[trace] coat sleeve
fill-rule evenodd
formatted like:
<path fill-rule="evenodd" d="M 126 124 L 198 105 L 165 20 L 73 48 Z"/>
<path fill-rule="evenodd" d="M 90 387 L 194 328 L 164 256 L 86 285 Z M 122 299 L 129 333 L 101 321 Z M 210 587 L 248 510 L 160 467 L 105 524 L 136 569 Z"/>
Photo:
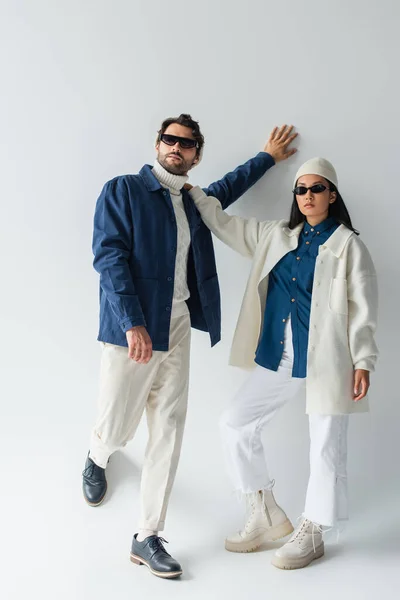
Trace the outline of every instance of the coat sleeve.
<path fill-rule="evenodd" d="M 247 219 L 225 213 L 219 200 L 211 196 L 207 196 L 201 188 L 195 187 L 189 192 L 206 226 L 224 243 L 242 255 L 250 258 L 254 255 L 256 248 L 261 236 L 265 229 L 272 225 L 273 222 L 259 222 L 255 218 Z"/>
<path fill-rule="evenodd" d="M 126 184 L 124 178 L 117 178 L 105 184 L 97 202 L 94 219 L 93 247 L 94 259 L 94 267 L 100 275 L 100 285 L 118 321 L 119 325 L 124 332 L 135 326 L 145 326 L 146 324 L 142 309 L 135 288 L 129 264 L 129 260 L 133 241 L 133 224 Z"/>
<path fill-rule="evenodd" d="M 256 156 L 226 175 L 222 179 L 211 184 L 204 191 L 206 195 L 215 197 L 220 201 L 221 205 L 224 210 L 249 190 L 269 169 L 275 165 L 275 161 L 271 155 L 265 152 L 259 152 Z"/>
<path fill-rule="evenodd" d="M 378 354 L 378 350 L 374 338 L 377 325 L 378 297 L 377 277 L 372 259 L 365 245 L 357 238 L 353 238 L 351 247 L 349 251 L 349 257 L 347 275 L 347 280 L 349 320 L 348 330 L 350 351 L 355 369 L 362 369 L 374 372 Z"/>

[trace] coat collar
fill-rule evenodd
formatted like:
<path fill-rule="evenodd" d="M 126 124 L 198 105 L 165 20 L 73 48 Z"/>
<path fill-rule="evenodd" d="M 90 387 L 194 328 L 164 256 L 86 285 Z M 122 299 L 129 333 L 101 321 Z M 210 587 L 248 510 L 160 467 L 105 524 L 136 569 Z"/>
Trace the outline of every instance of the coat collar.
<path fill-rule="evenodd" d="M 139 174 L 143 181 L 148 191 L 153 192 L 162 189 L 162 187 L 160 183 L 153 173 L 151 166 L 146 164 L 142 168 L 139 173 Z"/>
<path fill-rule="evenodd" d="M 283 230 L 285 234 L 289 237 L 293 237 L 294 236 L 298 238 L 303 228 L 303 223 L 298 224 L 294 229 L 290 229 L 287 225 L 283 227 Z"/>
<path fill-rule="evenodd" d="M 348 241 L 351 236 L 355 235 L 353 231 L 346 227 L 345 225 L 341 224 L 322 246 L 327 248 L 338 258 L 340 257 Z"/>
<path fill-rule="evenodd" d="M 345 247 L 348 240 L 354 233 L 344 225 L 341 224 L 335 231 L 321 247 L 326 247 L 338 258 L 340 257 Z M 303 222 L 291 230 L 287 225 L 283 227 L 283 231 L 289 238 L 294 236 L 298 238 L 303 228 Z"/>

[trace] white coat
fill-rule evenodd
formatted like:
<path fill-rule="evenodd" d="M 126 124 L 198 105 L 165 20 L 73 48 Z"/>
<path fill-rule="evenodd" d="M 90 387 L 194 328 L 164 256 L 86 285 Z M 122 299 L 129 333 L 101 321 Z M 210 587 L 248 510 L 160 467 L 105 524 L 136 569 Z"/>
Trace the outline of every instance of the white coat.
<path fill-rule="evenodd" d="M 358 236 L 341 224 L 325 243 L 320 246 L 315 268 L 310 317 L 306 388 L 306 412 L 333 415 L 368 411 L 367 397 L 357 403 L 353 401 L 353 375 L 355 369 L 374 370 L 378 352 L 374 339 L 376 326 L 378 301 L 376 272 L 368 250 Z M 220 203 L 217 199 L 205 195 L 197 186 L 190 191 L 204 222 L 219 239 L 241 254 L 253 259 L 252 266 L 234 336 L 230 358 L 231 365 L 247 369 L 255 368 L 254 358 L 260 335 L 267 296 L 269 273 L 285 254 L 297 248 L 298 240 L 303 224 L 291 230 L 286 221 L 258 221 L 254 218 L 248 219 L 229 215 L 223 211 Z"/>

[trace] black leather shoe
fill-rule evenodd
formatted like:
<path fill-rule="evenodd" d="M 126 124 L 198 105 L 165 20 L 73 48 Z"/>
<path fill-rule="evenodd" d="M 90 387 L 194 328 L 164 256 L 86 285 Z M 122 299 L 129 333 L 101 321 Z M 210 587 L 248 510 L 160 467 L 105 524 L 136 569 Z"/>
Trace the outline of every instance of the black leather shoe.
<path fill-rule="evenodd" d="M 99 506 L 103 501 L 105 497 L 107 489 L 107 483 L 105 475 L 105 469 L 96 465 L 88 456 L 86 461 L 85 468 L 82 474 L 83 478 L 82 485 L 84 498 L 90 506 Z"/>
<path fill-rule="evenodd" d="M 148 567 L 152 574 L 162 578 L 176 578 L 182 576 L 182 569 L 180 565 L 165 549 L 163 544 L 168 542 L 162 538 L 155 535 L 148 537 L 142 542 L 137 541 L 137 534 L 135 534 L 132 543 L 132 547 L 130 556 L 130 560 L 135 564 L 140 565 L 144 564 Z"/>

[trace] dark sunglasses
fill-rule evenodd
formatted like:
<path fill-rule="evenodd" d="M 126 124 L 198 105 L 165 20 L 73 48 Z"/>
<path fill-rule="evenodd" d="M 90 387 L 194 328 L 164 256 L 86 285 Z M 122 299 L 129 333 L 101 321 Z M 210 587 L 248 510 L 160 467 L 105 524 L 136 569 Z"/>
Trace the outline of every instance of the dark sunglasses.
<path fill-rule="evenodd" d="M 168 134 L 163 134 L 159 137 L 161 141 L 170 146 L 174 146 L 177 142 L 179 145 L 182 149 L 189 149 L 193 148 L 198 147 L 198 142 L 194 139 L 186 138 Z"/>
<path fill-rule="evenodd" d="M 293 191 L 294 194 L 299 195 L 305 195 L 309 189 L 313 194 L 318 194 L 323 192 L 328 189 L 326 185 L 320 184 L 316 184 L 310 187 L 302 186 L 297 186 Z"/>

